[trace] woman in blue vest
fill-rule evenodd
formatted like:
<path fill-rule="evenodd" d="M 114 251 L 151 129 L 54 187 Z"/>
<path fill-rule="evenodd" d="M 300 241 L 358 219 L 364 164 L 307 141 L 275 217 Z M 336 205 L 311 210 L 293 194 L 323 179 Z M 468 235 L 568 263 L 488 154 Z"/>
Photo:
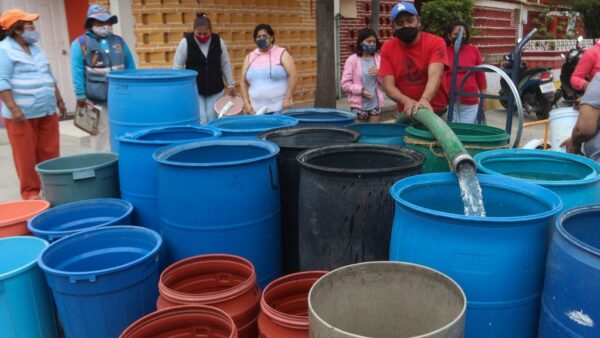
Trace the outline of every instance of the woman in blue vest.
<path fill-rule="evenodd" d="M 73 83 L 78 106 L 84 106 L 87 99 L 103 108 L 99 120 L 97 135 L 91 136 L 91 143 L 93 150 L 103 152 L 110 152 L 110 135 L 108 123 L 108 110 L 107 99 L 108 89 L 107 74 L 111 71 L 127 69 L 135 69 L 135 63 L 131 53 L 124 40 L 111 32 L 112 25 L 117 23 L 118 19 L 115 15 L 111 15 L 106 9 L 98 5 L 91 5 L 88 10 L 88 14 L 84 24 L 86 33 L 77 38 L 71 45 L 71 60 Z"/>
<path fill-rule="evenodd" d="M 199 97 L 201 123 L 205 124 L 216 118 L 216 113 L 214 109 L 214 102 L 225 94 L 230 96 L 234 96 L 234 81 L 231 68 L 231 64 L 225 43 L 218 35 L 212 32 L 212 28 L 211 21 L 205 13 L 198 13 L 193 25 L 193 32 L 186 34 L 179 44 L 174 59 L 174 68 L 179 69 L 190 69 L 198 72 L 197 80 L 197 85 Z M 226 83 L 225 87 L 224 79 Z"/>

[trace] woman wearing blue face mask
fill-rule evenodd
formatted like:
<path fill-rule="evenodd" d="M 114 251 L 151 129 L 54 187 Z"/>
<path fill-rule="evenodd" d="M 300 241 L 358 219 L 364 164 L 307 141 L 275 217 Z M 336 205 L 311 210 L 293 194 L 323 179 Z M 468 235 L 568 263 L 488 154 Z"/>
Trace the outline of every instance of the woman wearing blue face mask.
<path fill-rule="evenodd" d="M 357 113 L 357 122 L 366 122 L 375 123 L 379 121 L 381 109 L 383 105 L 384 98 L 380 80 L 377 75 L 381 59 L 378 52 L 380 45 L 375 31 L 369 28 L 365 28 L 359 32 L 356 48 L 356 53 L 348 57 L 344 67 L 341 83 L 342 90 L 348 94 L 348 98 L 352 112 Z"/>
<path fill-rule="evenodd" d="M 46 54 L 36 43 L 40 37 L 33 22 L 39 18 L 38 14 L 29 13 L 16 9 L 4 11 L 0 17 L 0 98 L 4 104 L 2 108 L 2 114 L 11 146 L 13 158 L 20 184 L 20 192 L 23 199 L 39 199 L 41 186 L 39 178 L 35 170 L 36 164 L 59 156 L 59 134 L 57 110 L 64 116 L 66 112 L 65 104 L 59 91 Z"/>
<path fill-rule="evenodd" d="M 269 24 L 260 24 L 255 27 L 253 37 L 258 48 L 246 56 L 242 70 L 242 79 L 240 86 L 246 114 L 254 114 L 265 106 L 268 113 L 278 112 L 291 107 L 294 90 L 297 82 L 297 73 L 294 60 L 289 52 L 284 48 L 275 45 L 275 33 Z"/>

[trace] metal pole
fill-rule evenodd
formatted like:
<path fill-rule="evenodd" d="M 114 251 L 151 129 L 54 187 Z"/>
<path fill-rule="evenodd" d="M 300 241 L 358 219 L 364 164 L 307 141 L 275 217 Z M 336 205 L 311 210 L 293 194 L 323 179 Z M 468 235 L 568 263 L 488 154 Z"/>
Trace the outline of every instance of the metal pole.
<path fill-rule="evenodd" d="M 453 115 L 454 111 L 455 102 L 457 98 L 460 99 L 460 94 L 456 90 L 456 84 L 458 73 L 459 61 L 459 57 L 460 47 L 461 47 L 464 28 L 460 25 L 457 39 L 454 45 L 454 52 L 452 72 L 451 81 L 451 87 L 450 98 L 447 116 L 447 121 L 452 122 Z"/>
<path fill-rule="evenodd" d="M 372 0 L 371 3 L 371 27 L 377 34 L 378 32 L 379 27 L 380 11 L 380 1 L 378 0 Z"/>

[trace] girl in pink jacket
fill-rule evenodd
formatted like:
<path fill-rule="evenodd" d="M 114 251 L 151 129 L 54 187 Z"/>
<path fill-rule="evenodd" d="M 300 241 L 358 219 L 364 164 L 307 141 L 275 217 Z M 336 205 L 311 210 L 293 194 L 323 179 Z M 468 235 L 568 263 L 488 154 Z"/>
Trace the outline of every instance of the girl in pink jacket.
<path fill-rule="evenodd" d="M 381 58 L 378 52 L 380 45 L 375 31 L 369 28 L 365 28 L 359 32 L 356 48 L 356 54 L 352 54 L 346 61 L 342 77 L 341 86 L 343 91 L 348 94 L 348 98 L 352 112 L 357 113 L 357 122 L 369 122 L 374 123 L 379 121 L 384 99 L 380 81 L 377 76 Z"/>

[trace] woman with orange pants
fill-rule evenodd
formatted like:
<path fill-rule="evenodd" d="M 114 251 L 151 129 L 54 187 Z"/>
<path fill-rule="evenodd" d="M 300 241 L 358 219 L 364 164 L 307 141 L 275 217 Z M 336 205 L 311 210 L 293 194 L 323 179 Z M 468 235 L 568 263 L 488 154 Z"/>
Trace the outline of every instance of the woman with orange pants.
<path fill-rule="evenodd" d="M 39 18 L 38 14 L 27 13 L 17 9 L 10 9 L 0 15 L 0 98 L 3 102 L 2 113 L 12 150 L 14 163 L 20 182 L 20 191 L 23 199 L 39 199 L 41 187 L 40 180 L 35 170 L 36 164 L 59 156 L 59 139 L 57 105 L 62 115 L 66 113 L 65 104 L 56 85 L 56 80 L 51 71 L 47 55 L 36 43 L 40 37 L 32 22 Z"/>

